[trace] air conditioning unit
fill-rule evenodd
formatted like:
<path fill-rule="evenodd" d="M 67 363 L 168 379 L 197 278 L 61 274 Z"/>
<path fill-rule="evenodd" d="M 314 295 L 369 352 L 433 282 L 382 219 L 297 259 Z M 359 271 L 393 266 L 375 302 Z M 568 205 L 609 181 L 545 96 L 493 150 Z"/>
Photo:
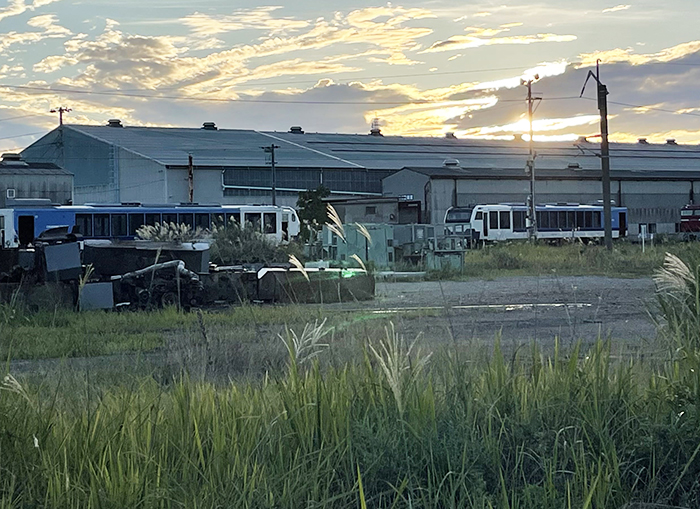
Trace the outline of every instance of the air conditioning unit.
<path fill-rule="evenodd" d="M 8 188 L 6 191 L 6 198 L 9 199 L 15 199 L 16 197 L 16 189 L 12 188 Z"/>

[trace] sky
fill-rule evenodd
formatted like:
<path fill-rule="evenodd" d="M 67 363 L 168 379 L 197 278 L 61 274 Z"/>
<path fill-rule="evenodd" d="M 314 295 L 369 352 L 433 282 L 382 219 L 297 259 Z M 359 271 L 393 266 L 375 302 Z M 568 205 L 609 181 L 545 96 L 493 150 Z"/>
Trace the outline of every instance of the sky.
<path fill-rule="evenodd" d="M 285 131 L 296 124 L 308 132 L 368 133 L 374 118 L 385 135 L 443 136 L 450 131 L 459 138 L 514 139 L 528 136 L 527 89 L 521 82 L 533 80 L 535 140 L 571 140 L 600 133 L 594 81 L 590 80 L 581 99 L 582 84 L 600 59 L 600 79 L 608 88 L 611 141 L 633 142 L 642 137 L 659 144 L 672 137 L 682 144 L 700 144 L 700 33 L 697 28 L 700 6 L 698 0 L 626 0 L 577 2 L 548 0 L 537 2 L 426 0 L 395 3 L 325 0 L 266 3 L 244 1 L 124 0 L 9 0 L 0 5 L 0 152 L 15 151 L 28 145 L 58 125 L 57 107 L 71 108 L 64 115 L 64 123 L 101 125 L 116 117 L 126 126 L 200 127 L 203 122 L 215 122 L 219 128 Z"/>

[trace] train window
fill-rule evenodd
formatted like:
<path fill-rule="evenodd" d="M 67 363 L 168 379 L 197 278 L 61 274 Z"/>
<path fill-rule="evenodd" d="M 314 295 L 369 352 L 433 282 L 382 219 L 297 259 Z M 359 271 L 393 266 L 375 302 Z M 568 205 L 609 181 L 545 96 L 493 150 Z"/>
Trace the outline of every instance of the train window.
<path fill-rule="evenodd" d="M 584 212 L 582 211 L 576 211 L 576 228 L 580 229 L 585 227 L 584 226 Z"/>
<path fill-rule="evenodd" d="M 575 216 L 576 213 L 573 211 L 568 211 L 567 214 L 567 230 L 571 230 L 575 229 L 576 225 Z"/>
<path fill-rule="evenodd" d="M 562 230 L 568 230 L 569 227 L 567 221 L 567 212 L 565 211 L 560 211 L 557 213 L 558 217 L 558 228 Z"/>
<path fill-rule="evenodd" d="M 600 229 L 601 227 L 601 212 L 597 211 L 593 212 L 593 228 L 596 229 Z"/>
<path fill-rule="evenodd" d="M 109 214 L 94 214 L 94 237 L 109 237 L 110 235 Z"/>
<path fill-rule="evenodd" d="M 681 216 L 692 216 L 693 214 L 693 210 L 681 210 Z"/>
<path fill-rule="evenodd" d="M 498 218 L 498 211 L 490 211 L 489 214 L 489 227 L 492 229 L 499 229 Z"/>
<path fill-rule="evenodd" d="M 510 211 L 502 211 L 499 213 L 500 219 L 500 228 L 503 229 L 510 229 Z"/>
<path fill-rule="evenodd" d="M 190 213 L 182 213 L 178 214 L 178 224 L 183 224 L 189 226 L 189 227 L 193 227 L 194 223 L 194 214 Z"/>
<path fill-rule="evenodd" d="M 77 232 L 86 237 L 92 237 L 92 214 L 76 214 L 75 219 L 75 227 Z"/>
<path fill-rule="evenodd" d="M 483 213 L 480 211 L 478 211 L 475 216 L 475 220 L 482 220 L 483 218 Z"/>
<path fill-rule="evenodd" d="M 538 221 L 538 228 L 542 229 L 546 229 L 550 228 L 549 213 L 548 211 L 537 212 L 539 218 Z"/>
<path fill-rule="evenodd" d="M 128 219 L 129 235 L 134 236 L 139 228 L 144 225 L 144 213 L 137 213 L 135 214 L 129 214 Z"/>
<path fill-rule="evenodd" d="M 261 213 L 245 213 L 245 219 L 246 223 L 250 223 L 253 229 L 257 231 L 261 231 Z"/>
<path fill-rule="evenodd" d="M 157 223 L 161 223 L 161 217 L 159 213 L 149 213 L 145 215 L 145 224 L 148 225 L 153 226 Z"/>
<path fill-rule="evenodd" d="M 210 228 L 210 215 L 207 213 L 195 213 L 195 228 L 200 228 L 206 230 Z"/>
<path fill-rule="evenodd" d="M 593 227 L 593 213 L 590 211 L 585 211 L 584 214 L 584 227 L 589 229 Z"/>
<path fill-rule="evenodd" d="M 212 214 L 211 217 L 212 224 L 215 226 L 224 226 L 225 224 L 225 217 L 223 213 L 218 213 L 216 214 Z"/>
<path fill-rule="evenodd" d="M 163 213 L 162 216 L 162 222 L 165 224 L 169 224 L 174 223 L 172 224 L 177 224 L 177 214 L 173 213 Z"/>
<path fill-rule="evenodd" d="M 111 214 L 111 237 L 122 237 L 127 235 L 127 214 Z"/>
<path fill-rule="evenodd" d="M 513 211 L 513 231 L 526 231 L 526 215 L 525 211 Z"/>
<path fill-rule="evenodd" d="M 227 213 L 226 216 L 226 223 L 228 224 L 232 222 L 236 224 L 240 224 L 240 213 L 236 212 L 237 213 Z"/>
<path fill-rule="evenodd" d="M 276 213 L 263 213 L 264 225 L 264 233 L 268 234 L 272 234 L 277 233 Z"/>

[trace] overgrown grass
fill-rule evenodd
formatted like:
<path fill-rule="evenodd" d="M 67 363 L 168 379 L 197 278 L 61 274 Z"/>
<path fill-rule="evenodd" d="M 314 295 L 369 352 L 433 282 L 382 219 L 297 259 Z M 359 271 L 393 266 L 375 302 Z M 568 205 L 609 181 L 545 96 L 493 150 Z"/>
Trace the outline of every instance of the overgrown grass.
<path fill-rule="evenodd" d="M 197 313 L 183 313 L 174 308 L 140 313 L 95 311 L 80 313 L 65 309 L 57 309 L 53 312 L 27 312 L 11 305 L 0 305 L 0 359 L 38 359 L 106 355 L 125 352 L 140 352 L 169 351 L 175 348 L 188 348 L 194 342 L 199 342 L 202 326 Z M 299 305 L 271 306 L 247 305 L 204 313 L 208 338 L 221 349 L 235 348 L 235 344 L 249 344 L 256 348 L 264 348 L 270 337 L 274 339 L 288 327 L 297 328 L 315 320 L 322 320 L 327 316 L 339 342 L 356 335 L 365 336 L 383 328 L 391 319 L 391 315 L 377 315 L 360 311 L 327 313 L 323 308 Z M 404 312 L 404 317 L 421 316 L 422 311 Z"/>
<path fill-rule="evenodd" d="M 365 345 L 363 357 L 341 367 L 320 369 L 317 356 L 306 360 L 292 354 L 284 368 L 258 382 L 218 387 L 181 378 L 164 387 L 151 378 L 125 379 L 109 388 L 50 379 L 43 385 L 23 385 L 8 377 L 0 394 L 0 508 L 41 507 L 391 507 L 491 507 L 514 508 L 622 507 L 632 501 L 693 508 L 700 504 L 700 445 L 700 364 L 695 356 L 654 366 L 638 359 L 622 364 L 610 361 L 608 345 L 601 342 L 581 357 L 576 349 L 544 357 L 536 348 L 507 360 L 497 349 L 485 359 L 459 359 L 449 348 L 429 360 L 392 338 L 391 330 L 383 344 Z"/>
<path fill-rule="evenodd" d="M 567 244 L 559 246 L 539 244 L 535 245 L 525 242 L 513 242 L 490 245 L 484 248 L 471 250 L 465 253 L 464 266 L 463 271 L 453 270 L 431 271 L 427 276 L 434 279 L 452 279 L 464 277 L 492 278 L 506 276 L 555 274 L 564 275 L 601 275 L 615 277 L 628 277 L 651 276 L 657 268 L 661 266 L 666 252 L 670 252 L 687 260 L 700 260 L 700 243 L 672 243 L 647 246 L 643 254 L 640 245 L 623 242 L 616 243 L 612 253 L 607 252 L 604 246 L 599 245 Z"/>

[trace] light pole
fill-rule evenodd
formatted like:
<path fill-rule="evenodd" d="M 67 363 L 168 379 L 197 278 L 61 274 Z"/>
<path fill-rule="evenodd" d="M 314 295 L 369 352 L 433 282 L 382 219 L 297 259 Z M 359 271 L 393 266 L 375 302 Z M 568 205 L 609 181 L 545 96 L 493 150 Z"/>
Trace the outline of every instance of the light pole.
<path fill-rule="evenodd" d="M 530 190 L 528 198 L 528 208 L 530 219 L 530 226 L 528 229 L 529 238 L 534 241 L 537 237 L 537 223 L 536 210 L 535 187 L 535 165 L 534 163 L 536 155 L 533 143 L 534 134 L 533 125 L 533 104 L 535 100 L 539 100 L 542 98 L 532 98 L 532 82 L 539 80 L 539 75 L 535 74 L 532 79 L 527 80 L 521 80 L 521 84 L 527 86 L 528 96 L 527 94 L 528 110 L 529 134 L 529 149 L 525 172 L 530 174 Z"/>

